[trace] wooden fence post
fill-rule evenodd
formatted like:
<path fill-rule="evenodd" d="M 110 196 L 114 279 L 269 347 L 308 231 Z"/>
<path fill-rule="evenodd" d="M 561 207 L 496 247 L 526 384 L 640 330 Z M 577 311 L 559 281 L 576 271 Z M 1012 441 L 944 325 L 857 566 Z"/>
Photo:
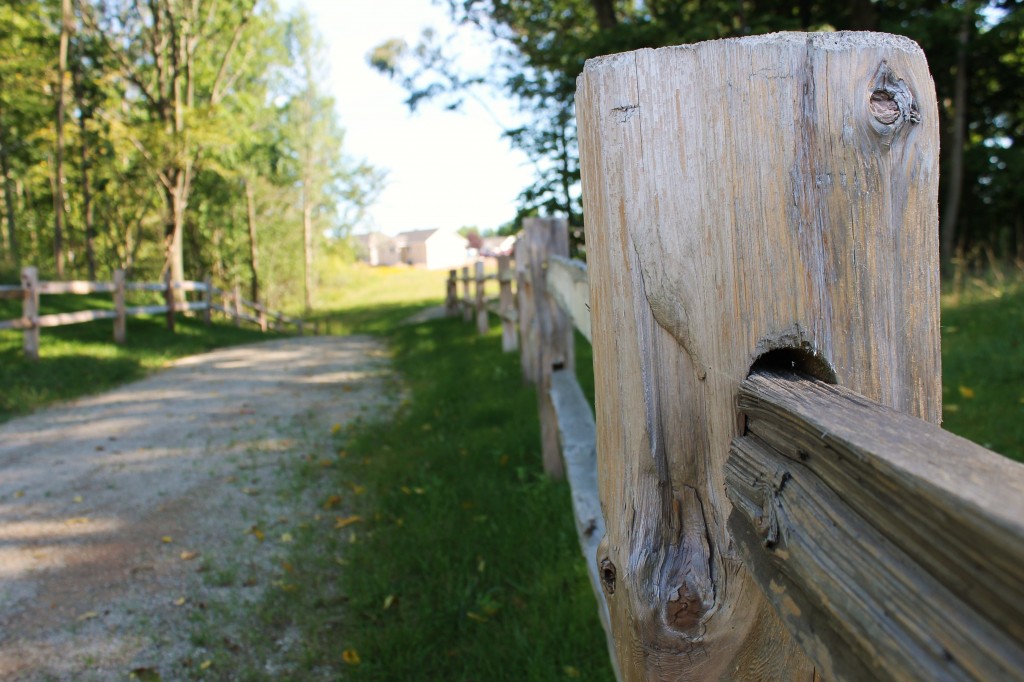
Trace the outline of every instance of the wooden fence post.
<path fill-rule="evenodd" d="M 486 335 L 489 330 L 489 325 L 488 312 L 485 306 L 485 288 L 486 282 L 484 270 L 484 261 L 478 260 L 475 264 L 475 304 L 476 322 L 479 335 Z"/>
<path fill-rule="evenodd" d="M 30 326 L 25 328 L 23 338 L 23 347 L 26 358 L 33 360 L 39 360 L 40 330 L 38 324 L 40 306 L 39 301 L 39 284 L 37 267 L 28 266 L 21 269 L 21 283 L 24 290 L 23 307 L 23 312 L 22 316 Z"/>
<path fill-rule="evenodd" d="M 777 615 L 797 607 L 784 576 L 762 582 L 778 589 L 766 598 L 748 574 L 742 549 L 732 534 L 724 471 L 730 443 L 744 428 L 735 408 L 739 386 L 759 357 L 804 368 L 890 407 L 936 422 L 940 418 L 939 285 L 937 247 L 938 118 L 933 86 L 922 51 L 911 40 L 874 33 L 789 33 L 637 52 L 589 61 L 579 81 L 576 101 L 588 244 L 601 496 L 607 531 L 598 557 L 623 679 L 813 679 L 817 661 L 830 654 L 805 639 L 801 649 Z M 775 496 L 788 479 L 783 472 L 763 483 L 764 523 L 772 523 Z"/>
<path fill-rule="evenodd" d="M 124 345 L 126 341 L 126 272 L 122 269 L 116 269 L 113 274 L 114 290 L 114 304 L 116 316 L 114 320 L 113 332 L 114 342 L 119 345 Z"/>
<path fill-rule="evenodd" d="M 525 378 L 537 385 L 543 459 L 545 472 L 554 478 L 563 478 L 564 466 L 558 441 L 557 416 L 550 396 L 551 372 L 562 369 L 575 371 L 572 327 L 567 317 L 550 295 L 546 283 L 547 260 L 550 255 L 568 256 L 568 229 L 566 220 L 555 218 L 527 218 L 516 246 L 516 264 L 519 275 L 519 304 L 522 363 Z"/>
<path fill-rule="evenodd" d="M 258 321 L 261 331 L 265 333 L 268 329 L 267 314 L 264 306 L 261 306 L 258 310 Z"/>
<path fill-rule="evenodd" d="M 240 286 L 236 284 L 233 288 L 232 295 L 233 311 L 234 323 L 236 327 L 241 327 L 241 318 L 242 310 Z"/>
<path fill-rule="evenodd" d="M 503 352 L 511 352 L 517 349 L 516 323 L 512 317 L 515 313 L 515 302 L 511 284 L 514 274 L 510 269 L 510 256 L 500 256 L 498 260 L 499 284 L 499 306 L 502 329 L 502 346 Z"/>
<path fill-rule="evenodd" d="M 167 329 L 173 334 L 175 330 L 175 294 L 172 276 L 170 268 L 165 277 L 165 292 L 166 318 Z"/>
<path fill-rule="evenodd" d="M 472 319 L 472 302 L 470 296 L 470 285 L 469 268 L 467 266 L 462 268 L 463 299 L 462 297 L 463 318 L 465 322 L 470 322 Z"/>
<path fill-rule="evenodd" d="M 457 293 L 457 271 L 453 269 L 449 271 L 449 276 L 446 282 L 446 316 L 452 317 L 457 315 L 458 302 Z"/>
<path fill-rule="evenodd" d="M 205 288 L 203 300 L 204 300 L 205 307 L 203 311 L 203 318 L 205 326 L 210 326 L 212 322 L 213 291 L 212 278 L 208 274 L 204 279 L 204 284 Z"/>

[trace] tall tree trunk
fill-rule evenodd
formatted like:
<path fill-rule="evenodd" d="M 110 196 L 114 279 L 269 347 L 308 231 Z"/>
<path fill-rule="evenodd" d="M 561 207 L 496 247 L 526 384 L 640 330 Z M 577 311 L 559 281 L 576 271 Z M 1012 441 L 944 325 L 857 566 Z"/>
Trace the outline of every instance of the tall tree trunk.
<path fill-rule="evenodd" d="M 56 112 L 56 155 L 54 173 L 54 193 L 53 197 L 54 211 L 54 254 L 57 278 L 64 278 L 64 246 L 63 242 L 64 232 L 64 141 L 65 95 L 64 81 L 67 68 L 67 60 L 69 37 L 71 26 L 71 0 L 62 0 L 62 13 L 59 46 L 59 60 L 57 77 Z"/>
<path fill-rule="evenodd" d="M 244 181 L 247 205 L 247 217 L 249 238 L 250 254 L 251 286 L 251 297 L 254 302 L 259 302 L 258 255 L 258 251 L 256 229 L 256 216 L 254 192 L 249 178 L 245 176 Z"/>
<path fill-rule="evenodd" d="M 974 14 L 973 4 L 964 9 L 958 36 L 955 83 L 954 87 L 952 132 L 951 136 L 949 170 L 940 225 L 940 246 L 942 266 L 945 274 L 949 274 L 954 253 L 956 235 L 963 189 L 963 168 L 967 99 L 967 59 L 971 24 Z"/>
<path fill-rule="evenodd" d="M 78 120 L 80 136 L 80 148 L 82 207 L 85 237 L 85 246 L 89 280 L 96 280 L 95 232 L 94 209 L 91 182 L 91 166 L 88 127 L 88 121 L 91 116 L 85 100 L 81 55 L 74 61 L 73 77 L 74 93 L 78 115 Z"/>
<path fill-rule="evenodd" d="M 16 266 L 20 264 L 19 251 L 16 224 L 15 201 L 15 183 L 10 171 L 9 144 L 6 126 L 4 122 L 2 108 L 0 108 L 0 173 L 3 177 L 5 212 L 7 232 L 6 245 L 8 249 L 7 253 L 9 261 Z"/>

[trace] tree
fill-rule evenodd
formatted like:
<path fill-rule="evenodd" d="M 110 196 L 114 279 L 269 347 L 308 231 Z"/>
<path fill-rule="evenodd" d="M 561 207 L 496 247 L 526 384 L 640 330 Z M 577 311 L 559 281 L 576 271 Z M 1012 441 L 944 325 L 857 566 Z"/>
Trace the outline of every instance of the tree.
<path fill-rule="evenodd" d="M 900 0 L 895 2 L 802 0 L 797 3 L 779 0 L 647 0 L 642 3 L 621 3 L 610 0 L 447 0 L 452 21 L 486 32 L 496 46 L 491 67 L 482 73 L 465 70 L 445 39 L 430 31 L 413 48 L 393 39 L 377 47 L 368 57 L 371 64 L 406 87 L 410 108 L 432 100 L 454 109 L 477 87 L 493 87 L 518 101 L 529 122 L 507 132 L 514 145 L 529 153 L 539 171 L 536 182 L 521 195 L 521 215 L 537 211 L 562 213 L 579 225 L 578 165 L 573 110 L 575 79 L 587 58 L 645 47 L 654 47 L 781 30 L 880 30 L 907 35 L 921 44 L 929 58 L 941 105 L 943 142 L 943 257 L 948 259 L 955 248 L 998 241 L 999 225 L 1020 224 L 1012 201 L 1019 196 L 1024 159 L 1018 151 L 1024 120 L 1019 93 L 1024 70 L 1021 0 L 970 1 L 955 0 Z M 1016 241 L 1024 244 L 1024 234 L 1017 228 Z"/>

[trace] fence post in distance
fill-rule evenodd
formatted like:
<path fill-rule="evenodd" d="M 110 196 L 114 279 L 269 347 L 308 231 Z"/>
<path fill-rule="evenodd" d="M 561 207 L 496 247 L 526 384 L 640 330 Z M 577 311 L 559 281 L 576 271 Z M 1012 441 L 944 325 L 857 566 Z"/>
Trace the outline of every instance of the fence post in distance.
<path fill-rule="evenodd" d="M 25 328 L 23 336 L 23 347 L 26 358 L 30 360 L 39 360 L 40 330 L 38 323 L 40 305 L 38 271 L 36 267 L 27 266 L 22 268 L 21 275 L 21 283 L 24 290 L 23 297 L 23 311 L 22 316 L 29 326 Z"/>
<path fill-rule="evenodd" d="M 113 332 L 114 342 L 119 345 L 124 345 L 126 341 L 126 272 L 122 269 L 116 269 L 113 274 L 114 290 L 113 294 L 115 311 L 116 316 L 114 320 Z"/>
<path fill-rule="evenodd" d="M 515 301 L 511 285 L 514 273 L 510 268 L 510 256 L 498 256 L 499 296 L 499 306 L 502 329 L 502 348 L 504 352 L 511 352 L 517 350 L 517 338 L 515 322 L 512 317 L 515 312 Z"/>

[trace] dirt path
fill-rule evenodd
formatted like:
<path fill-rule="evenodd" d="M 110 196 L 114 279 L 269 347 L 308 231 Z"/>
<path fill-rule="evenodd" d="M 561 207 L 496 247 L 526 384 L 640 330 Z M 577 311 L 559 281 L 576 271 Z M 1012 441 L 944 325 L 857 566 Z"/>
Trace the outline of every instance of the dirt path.
<path fill-rule="evenodd" d="M 287 495 L 284 464 L 290 458 L 329 454 L 331 426 L 388 409 L 388 359 L 378 343 L 367 337 L 321 337 L 292 339 L 226 349 L 177 361 L 172 368 L 133 384 L 0 425 L 0 680 L 125 680 L 134 669 L 144 678 L 185 679 L 203 654 L 189 639 L 189 611 L 202 607 L 211 590 L 237 590 L 241 599 L 256 599 L 264 585 L 265 568 L 277 560 L 291 529 L 310 502 Z M 211 572 L 231 572 L 231 579 L 211 579 Z"/>

